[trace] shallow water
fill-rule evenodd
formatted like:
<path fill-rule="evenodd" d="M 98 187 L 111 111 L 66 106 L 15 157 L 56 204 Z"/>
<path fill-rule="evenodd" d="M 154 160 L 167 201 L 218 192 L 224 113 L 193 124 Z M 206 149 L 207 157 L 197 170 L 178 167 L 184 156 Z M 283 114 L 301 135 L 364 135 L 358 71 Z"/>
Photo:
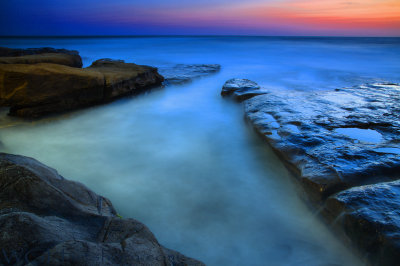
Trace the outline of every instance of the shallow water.
<path fill-rule="evenodd" d="M 220 97 L 220 89 L 226 80 L 233 77 L 253 79 L 268 89 L 327 89 L 383 80 L 398 82 L 400 65 L 399 40 L 375 39 L 339 39 L 225 38 L 203 37 L 199 38 L 63 39 L 0 39 L 0 45 L 15 47 L 53 46 L 79 50 L 86 66 L 96 58 L 109 57 L 147 65 L 167 66 L 179 63 L 218 63 L 223 66 L 220 73 L 182 85 L 169 86 L 134 98 L 126 98 L 107 105 L 95 107 L 32 123 L 6 117 L 4 112 L 0 119 L 0 139 L 3 143 L 2 151 L 31 156 L 55 168 L 66 178 L 77 180 L 87 185 L 96 192 L 111 199 L 119 213 L 124 217 L 133 217 L 148 225 L 163 245 L 203 261 L 210 265 L 359 265 L 360 263 L 305 206 L 298 196 L 292 177 L 273 153 L 245 123 L 241 106 Z"/>
<path fill-rule="evenodd" d="M 380 133 L 375 130 L 370 129 L 350 128 L 339 128 L 335 129 L 335 131 L 340 134 L 345 135 L 353 139 L 368 143 L 377 143 L 381 142 L 383 137 Z"/>
<path fill-rule="evenodd" d="M 380 148 L 374 149 L 374 151 L 384 153 L 389 153 L 396 154 L 400 155 L 400 149 L 398 148 L 392 148 L 388 147 L 390 148 Z"/>

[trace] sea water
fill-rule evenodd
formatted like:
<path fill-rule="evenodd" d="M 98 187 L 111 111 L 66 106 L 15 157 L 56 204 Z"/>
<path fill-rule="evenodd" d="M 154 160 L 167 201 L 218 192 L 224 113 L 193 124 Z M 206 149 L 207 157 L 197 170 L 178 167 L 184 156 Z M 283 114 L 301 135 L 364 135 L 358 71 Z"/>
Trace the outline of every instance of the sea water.
<path fill-rule="evenodd" d="M 146 224 L 156 236 L 161 244 L 212 265 L 363 265 L 360 261 L 305 205 L 300 198 L 293 178 L 271 150 L 244 121 L 242 106 L 220 96 L 221 87 L 228 78 L 248 78 L 271 90 L 325 90 L 382 81 L 400 82 L 400 40 L 393 38 L 326 38 L 252 37 L 135 37 L 131 38 L 78 38 L 0 39 L 0 46 L 28 48 L 46 46 L 79 50 L 85 66 L 100 58 L 122 59 L 128 62 L 164 67 L 176 64 L 212 63 L 221 65 L 221 72 L 185 84 L 167 86 L 136 97 L 128 97 L 109 104 L 93 107 L 43 120 L 30 122 L 6 116 L 5 109 L 0 116 L 0 151 L 31 156 L 56 169 L 66 178 L 82 182 L 96 192 L 111 199 L 119 214 L 125 218 L 133 217 Z"/>

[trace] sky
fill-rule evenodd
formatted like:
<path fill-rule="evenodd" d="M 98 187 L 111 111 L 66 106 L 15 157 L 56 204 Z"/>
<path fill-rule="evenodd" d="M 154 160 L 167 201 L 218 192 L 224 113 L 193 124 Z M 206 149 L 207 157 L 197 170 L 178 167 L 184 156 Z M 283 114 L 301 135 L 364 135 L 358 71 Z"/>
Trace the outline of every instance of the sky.
<path fill-rule="evenodd" d="M 261 35 L 284 36 L 400 36 L 400 0 L 240 0 L 104 0 L 0 0 L 0 35 L 129 35 Z"/>

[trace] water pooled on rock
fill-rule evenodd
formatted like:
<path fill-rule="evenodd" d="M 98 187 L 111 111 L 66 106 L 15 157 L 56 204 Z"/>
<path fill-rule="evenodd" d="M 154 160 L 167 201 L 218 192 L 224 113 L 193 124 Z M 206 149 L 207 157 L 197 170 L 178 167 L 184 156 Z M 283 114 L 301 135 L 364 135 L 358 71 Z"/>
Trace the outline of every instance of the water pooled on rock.
<path fill-rule="evenodd" d="M 339 128 L 335 129 L 335 132 L 345 135 L 349 137 L 363 142 L 370 143 L 378 143 L 382 141 L 382 134 L 381 134 L 375 130 L 370 129 L 350 128 Z"/>

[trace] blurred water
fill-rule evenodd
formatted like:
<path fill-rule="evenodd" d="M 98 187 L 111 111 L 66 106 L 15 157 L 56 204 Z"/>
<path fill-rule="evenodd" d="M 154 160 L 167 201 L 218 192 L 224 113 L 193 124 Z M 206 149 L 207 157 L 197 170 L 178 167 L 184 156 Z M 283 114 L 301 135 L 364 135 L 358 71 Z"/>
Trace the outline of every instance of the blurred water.
<path fill-rule="evenodd" d="M 5 111 L 0 116 L 0 139 L 3 143 L 2 151 L 31 156 L 55 168 L 67 178 L 77 180 L 87 185 L 96 192 L 111 199 L 119 213 L 124 217 L 133 217 L 148 225 L 162 244 L 212 265 L 360 265 L 359 260 L 350 253 L 321 222 L 317 220 L 299 199 L 292 177 L 273 153 L 245 123 L 241 106 L 220 97 L 220 88 L 226 80 L 233 77 L 249 78 L 270 89 L 328 89 L 380 80 L 399 82 L 400 50 L 398 39 L 335 39 L 207 37 L 188 37 L 148 38 L 123 38 L 20 39 L 0 39 L 0 46 L 19 47 L 34 47 L 47 46 L 80 50 L 86 66 L 96 59 L 106 57 L 157 66 L 168 66 L 178 63 L 218 63 L 223 66 L 220 73 L 182 85 L 169 86 L 134 98 L 126 98 L 103 106 L 99 106 L 36 122 L 26 122 L 5 116 Z"/>

